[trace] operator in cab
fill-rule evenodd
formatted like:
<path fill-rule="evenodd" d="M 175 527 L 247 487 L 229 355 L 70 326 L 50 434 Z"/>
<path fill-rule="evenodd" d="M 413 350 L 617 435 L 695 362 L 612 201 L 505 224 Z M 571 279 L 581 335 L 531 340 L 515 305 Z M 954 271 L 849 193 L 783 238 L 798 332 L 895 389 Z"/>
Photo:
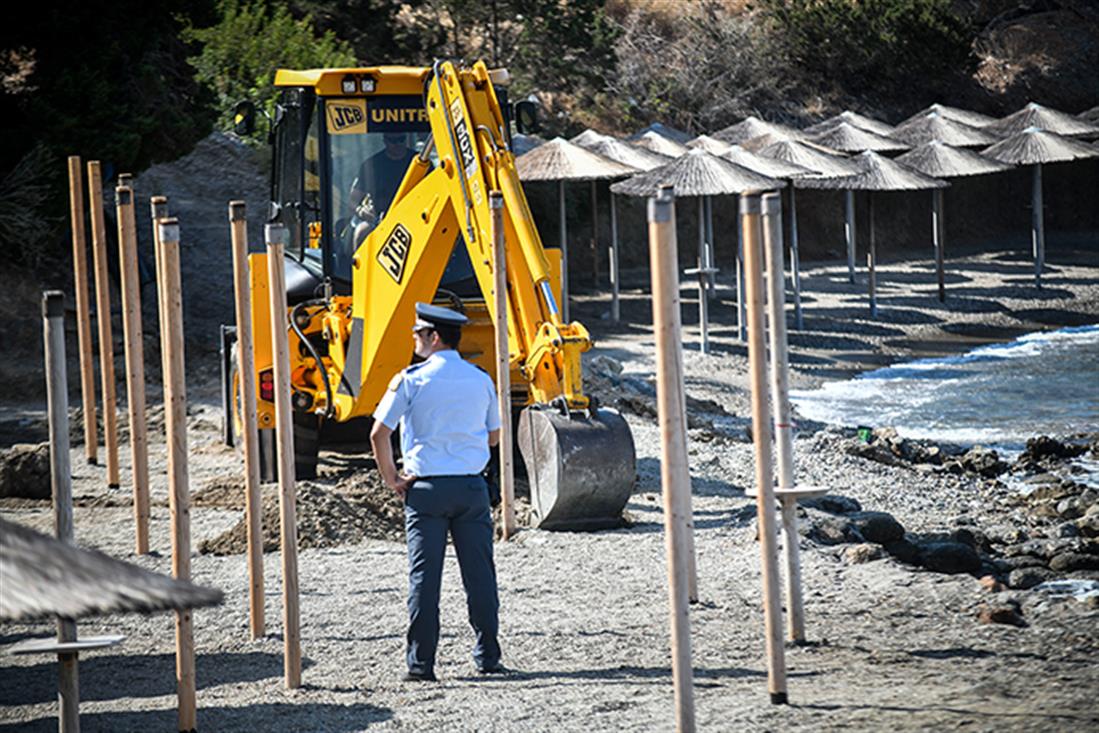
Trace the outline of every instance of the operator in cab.
<path fill-rule="evenodd" d="M 360 206 L 366 196 L 370 196 L 374 213 L 380 219 L 388 209 L 399 186 L 415 154 L 413 150 L 409 148 L 406 133 L 386 132 L 383 136 L 384 148 L 368 158 L 360 165 L 357 176 L 352 184 L 350 200 L 354 206 Z"/>
<path fill-rule="evenodd" d="M 439 603 L 442 572 L 448 533 L 453 542 L 467 598 L 469 620 L 476 637 L 472 660 L 481 674 L 504 673 L 498 639 L 498 595 L 493 553 L 493 528 L 488 487 L 482 475 L 500 435 L 499 407 L 494 384 L 485 371 L 462 359 L 457 350 L 466 317 L 449 309 L 417 302 L 413 335 L 415 354 L 425 360 L 398 372 L 375 411 L 371 440 L 378 469 L 386 484 L 404 498 L 409 567 L 407 654 L 407 681 L 436 681 L 434 668 L 439 636 Z M 404 465 L 399 474 L 393 457 L 391 435 L 399 424 Z"/>

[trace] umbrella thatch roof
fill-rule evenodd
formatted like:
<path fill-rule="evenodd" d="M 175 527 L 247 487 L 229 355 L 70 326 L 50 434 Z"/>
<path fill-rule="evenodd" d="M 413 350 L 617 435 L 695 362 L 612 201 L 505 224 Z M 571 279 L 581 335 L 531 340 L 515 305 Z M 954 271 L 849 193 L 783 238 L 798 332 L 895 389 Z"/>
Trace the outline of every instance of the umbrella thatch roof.
<path fill-rule="evenodd" d="M 1099 125 L 1099 105 L 1095 106 L 1077 115 L 1078 118 L 1092 124 Z"/>
<path fill-rule="evenodd" d="M 801 139 L 803 136 L 800 131 L 785 125 L 764 121 L 752 115 L 743 120 L 713 133 L 712 137 L 720 141 L 735 144 L 740 144 L 764 134 L 773 134 L 783 136 L 782 139 Z"/>
<path fill-rule="evenodd" d="M 629 139 L 630 143 L 659 154 L 671 157 L 677 157 L 684 154 L 690 150 L 685 144 L 673 140 L 653 131 L 648 131 L 639 137 Z"/>
<path fill-rule="evenodd" d="M 610 137 L 589 128 L 569 139 L 569 142 L 587 148 L 593 143 L 600 140 L 607 139 Z"/>
<path fill-rule="evenodd" d="M 813 171 L 818 175 L 833 176 L 844 176 L 857 173 L 859 169 L 858 165 L 851 159 L 838 154 L 826 152 L 818 146 L 792 140 L 774 142 L 758 151 L 759 155 L 793 163 Z"/>
<path fill-rule="evenodd" d="M 1003 162 L 1019 165 L 1039 164 L 1068 161 L 1099 156 L 1099 148 L 1074 139 L 1036 128 L 1029 128 L 981 151 L 984 155 Z"/>
<path fill-rule="evenodd" d="M 729 161 L 765 176 L 776 178 L 793 178 L 808 175 L 814 175 L 816 171 L 794 163 L 753 153 L 738 145 L 733 145 L 721 157 Z"/>
<path fill-rule="evenodd" d="M 144 612 L 210 606 L 220 604 L 224 596 L 220 590 L 203 587 L 144 569 L 93 550 L 86 550 L 0 518 L 0 621 L 25 621 L 55 616 L 75 619 L 93 615 L 121 612 Z"/>
<path fill-rule="evenodd" d="M 560 138 L 556 138 L 516 158 L 516 165 L 521 181 L 597 180 L 621 177 L 635 173 L 636 169 L 589 151 Z"/>
<path fill-rule="evenodd" d="M 923 174 L 894 161 L 870 151 L 861 154 L 854 159 L 859 166 L 859 172 L 853 175 L 840 177 L 809 177 L 795 180 L 796 187 L 818 189 L 888 191 L 918 190 L 947 187 L 949 183 Z"/>
<path fill-rule="evenodd" d="M 747 140 L 739 144 L 746 150 L 757 153 L 764 148 L 778 142 L 791 141 L 795 141 L 803 143 L 807 142 L 805 137 L 799 131 L 792 135 L 776 131 L 774 132 L 766 133 Z"/>
<path fill-rule="evenodd" d="M 995 117 L 964 109 L 944 105 L 936 103 L 918 112 L 900 123 L 899 126 L 920 118 L 929 113 L 933 112 L 947 118 L 974 127 L 981 128 L 998 120 Z"/>
<path fill-rule="evenodd" d="M 947 178 L 978 175 L 1003 171 L 1012 168 L 1009 164 L 989 158 L 972 151 L 953 147 L 936 139 L 898 157 L 896 161 L 912 169 L 929 176 L 939 178 Z"/>
<path fill-rule="evenodd" d="M 700 149 L 704 150 L 712 154 L 720 156 L 730 149 L 730 143 L 724 142 L 705 134 L 702 134 L 687 143 L 688 147 Z"/>
<path fill-rule="evenodd" d="M 618 194 L 641 196 L 653 196 L 662 185 L 673 185 L 676 196 L 707 196 L 779 189 L 786 184 L 782 181 L 764 176 L 699 149 L 695 149 L 663 166 L 611 185 L 611 191 Z"/>
<path fill-rule="evenodd" d="M 842 152 L 851 152 L 872 151 L 881 152 L 905 150 L 909 148 L 907 144 L 879 134 L 855 126 L 847 122 L 840 122 L 825 130 L 808 136 L 809 140 Z"/>
<path fill-rule="evenodd" d="M 863 130 L 884 136 L 890 136 L 894 128 L 890 125 L 881 121 L 847 110 L 806 128 L 803 132 L 813 135 L 828 131 L 842 124 L 848 124 Z"/>
<path fill-rule="evenodd" d="M 628 142 L 634 142 L 649 133 L 653 133 L 684 145 L 691 139 L 691 135 L 681 130 L 656 122 L 636 132 L 627 139 Z"/>
<path fill-rule="evenodd" d="M 996 122 L 990 124 L 983 128 L 990 132 L 1005 137 L 1017 134 L 1033 127 L 1063 136 L 1084 136 L 1099 135 L 1099 127 L 1071 115 L 1031 102 L 1020 110 Z"/>
<path fill-rule="evenodd" d="M 938 112 L 932 111 L 921 116 L 912 118 L 897 126 L 892 134 L 893 138 L 912 145 L 920 145 L 935 140 L 954 146 L 986 146 L 996 142 L 1001 138 L 986 131 L 949 118 Z"/>
<path fill-rule="evenodd" d="M 515 156 L 519 156 L 524 154 L 545 143 L 544 139 L 536 135 L 529 135 L 520 133 L 516 133 L 512 138 L 512 151 Z"/>
<path fill-rule="evenodd" d="M 640 171 L 647 171 L 661 166 L 669 162 L 673 158 L 604 135 L 599 141 L 580 145 L 590 151 L 609 159 L 629 166 Z"/>

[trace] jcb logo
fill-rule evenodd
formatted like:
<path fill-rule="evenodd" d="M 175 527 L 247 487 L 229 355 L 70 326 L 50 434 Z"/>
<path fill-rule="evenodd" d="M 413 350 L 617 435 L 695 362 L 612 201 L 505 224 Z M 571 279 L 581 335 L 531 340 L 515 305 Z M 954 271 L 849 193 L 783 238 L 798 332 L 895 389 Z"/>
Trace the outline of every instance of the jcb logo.
<path fill-rule="evenodd" d="M 403 225 L 397 224 L 381 248 L 377 256 L 377 260 L 385 271 L 394 279 L 396 283 L 400 284 L 412 241 L 411 235 Z"/>
<path fill-rule="evenodd" d="M 365 100 L 349 100 L 345 102 L 329 102 L 327 106 L 328 129 L 331 134 L 339 134 L 364 133 L 366 129 L 366 113 Z"/>

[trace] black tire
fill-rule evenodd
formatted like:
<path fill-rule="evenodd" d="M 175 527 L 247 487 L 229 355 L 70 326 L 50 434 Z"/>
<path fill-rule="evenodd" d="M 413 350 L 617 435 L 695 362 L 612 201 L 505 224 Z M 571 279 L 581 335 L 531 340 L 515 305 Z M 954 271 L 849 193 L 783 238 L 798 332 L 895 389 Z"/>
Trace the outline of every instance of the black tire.
<path fill-rule="evenodd" d="M 319 458 L 320 434 L 320 418 L 315 414 L 294 410 L 293 415 L 293 435 L 296 479 L 315 479 L 317 475 L 317 466 Z"/>

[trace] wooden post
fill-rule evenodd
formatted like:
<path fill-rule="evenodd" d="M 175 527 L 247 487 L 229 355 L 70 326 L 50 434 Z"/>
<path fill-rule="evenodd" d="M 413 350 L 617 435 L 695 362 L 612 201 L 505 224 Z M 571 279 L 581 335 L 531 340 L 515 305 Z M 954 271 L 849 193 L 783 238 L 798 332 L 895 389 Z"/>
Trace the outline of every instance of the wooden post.
<path fill-rule="evenodd" d="M 128 409 L 132 466 L 135 531 L 135 552 L 140 555 L 149 552 L 149 523 L 150 517 L 147 431 L 146 426 L 146 394 L 142 319 L 137 249 L 137 237 L 132 189 L 120 187 L 116 189 L 116 206 L 121 284 Z"/>
<path fill-rule="evenodd" d="M 67 382 L 64 324 L 64 297 L 61 291 L 44 292 L 42 302 L 50 446 L 51 480 L 55 533 L 60 541 L 73 544 L 74 540 Z M 77 652 L 63 652 L 59 654 L 59 730 L 63 733 L 79 733 L 79 702 Z M 76 641 L 76 623 L 71 619 L 57 618 L 57 640 L 62 643 Z"/>
<path fill-rule="evenodd" d="M 598 243 L 598 206 L 597 183 L 596 179 L 591 181 L 592 229 L 591 247 L 592 257 L 592 279 L 593 291 L 599 292 L 599 266 Z"/>
<path fill-rule="evenodd" d="M 262 502 L 259 469 L 257 406 L 251 309 L 250 277 L 248 258 L 247 227 L 245 201 L 234 201 L 229 204 L 234 279 L 239 393 L 241 399 L 232 406 L 240 410 L 241 424 L 240 430 L 244 459 L 245 489 L 245 511 L 249 584 L 250 633 L 253 640 L 263 637 L 265 633 L 264 578 L 262 536 Z M 225 419 L 233 420 L 234 416 L 230 413 Z"/>
<path fill-rule="evenodd" d="M 871 318 L 876 318 L 877 314 L 876 289 L 876 248 L 874 218 L 874 197 L 872 192 L 868 192 L 867 198 L 868 211 L 869 245 L 867 257 L 868 273 L 868 285 L 870 312 Z"/>
<path fill-rule="evenodd" d="M 505 233 L 503 214 L 503 195 L 497 191 L 491 191 L 489 197 L 492 233 L 494 286 L 494 316 L 496 343 L 496 384 L 500 413 L 499 474 L 501 494 L 502 538 L 507 541 L 515 532 L 516 526 L 514 486 L 513 444 L 511 424 L 510 351 L 508 333 L 508 310 Z"/>
<path fill-rule="evenodd" d="M 72 225 L 73 266 L 82 398 L 85 455 L 87 463 L 93 465 L 97 463 L 98 438 L 92 338 L 88 292 L 88 271 L 83 194 L 83 173 L 80 156 L 69 156 L 68 161 L 70 216 Z"/>
<path fill-rule="evenodd" d="M 99 161 L 88 161 L 89 207 L 92 227 L 95 274 L 102 402 L 105 444 L 107 455 L 107 482 L 110 489 L 118 489 L 120 483 L 114 362 L 111 320 L 107 244 L 102 192 L 101 166 Z"/>
<path fill-rule="evenodd" d="M 265 230 L 269 284 L 276 418 L 277 466 L 280 495 L 280 533 L 283 579 L 284 663 L 285 685 L 293 690 L 301 685 L 300 618 L 298 580 L 295 479 L 292 414 L 290 399 L 291 383 L 289 370 L 288 317 L 284 264 L 284 249 L 289 240 L 289 232 L 283 224 L 267 224 Z"/>
<path fill-rule="evenodd" d="M 159 221 L 168 218 L 168 209 L 166 196 L 153 196 L 150 200 L 150 205 L 152 225 L 158 309 L 158 331 L 163 341 L 163 334 L 165 330 L 163 318 L 166 311 L 166 307 L 163 302 L 163 294 L 164 282 L 162 274 L 161 251 L 159 236 Z M 161 359 L 162 365 L 161 380 L 162 386 L 166 384 L 166 376 L 167 368 L 166 355 L 161 348 Z"/>
<path fill-rule="evenodd" d="M 771 400 L 774 411 L 774 437 L 778 457 L 777 468 L 778 487 L 782 489 L 794 489 L 796 484 L 793 461 L 793 429 L 788 387 L 788 346 L 786 324 L 781 199 L 779 193 L 769 193 L 762 196 L 764 242 L 767 274 L 767 303 L 769 326 L 771 365 Z M 805 641 L 805 627 L 801 579 L 799 537 L 797 526 L 797 499 L 791 496 L 781 496 L 780 501 L 784 555 L 786 571 L 786 593 L 788 616 L 788 636 L 793 642 Z"/>
<path fill-rule="evenodd" d="M 938 297 L 940 302 L 945 302 L 944 245 L 943 204 L 943 189 L 933 189 L 932 194 L 932 209 L 933 241 L 938 287 Z"/>
<path fill-rule="evenodd" d="M 776 540 L 775 504 L 772 465 L 770 410 L 768 403 L 763 311 L 764 290 L 762 268 L 761 225 L 761 200 L 758 194 L 741 195 L 740 212 L 744 234 L 748 324 L 749 375 L 752 398 L 752 428 L 756 457 L 757 508 L 762 566 L 762 580 L 768 666 L 768 684 L 772 704 L 786 704 L 787 698 Z"/>
<path fill-rule="evenodd" d="M 791 263 L 791 272 L 794 296 L 795 318 L 795 326 L 799 331 L 804 329 L 801 296 L 800 267 L 795 187 L 792 181 L 788 187 L 790 204 L 790 223 L 791 239 L 790 243 Z"/>
<path fill-rule="evenodd" d="M 561 260 L 561 316 L 563 322 L 568 323 L 570 318 L 569 297 L 569 284 L 567 230 L 565 192 L 565 185 L 563 179 L 558 182 L 559 194 L 559 217 Z"/>
<path fill-rule="evenodd" d="M 190 581 L 190 530 L 188 457 L 183 318 L 179 253 L 180 231 L 176 218 L 158 220 L 157 241 L 160 247 L 161 279 L 158 284 L 162 314 L 161 348 L 165 366 L 164 385 L 165 419 L 168 454 L 168 488 L 171 527 L 172 571 L 174 577 Z M 178 730 L 191 731 L 196 728 L 196 692 L 192 616 L 191 609 L 176 611 L 175 635 L 178 708 Z"/>
<path fill-rule="evenodd" d="M 709 297 L 712 299 L 716 298 L 716 281 L 715 248 L 712 207 L 712 197 L 704 197 L 705 202 L 706 222 L 706 235 L 705 266 L 709 272 L 707 280 Z"/>
<path fill-rule="evenodd" d="M 695 730 L 691 644 L 688 605 L 690 565 L 688 535 L 691 531 L 689 509 L 690 485 L 686 437 L 686 422 L 681 340 L 678 266 L 673 193 L 671 187 L 665 186 L 648 204 L 649 245 L 651 262 L 654 330 L 657 350 L 657 374 L 658 412 L 662 443 L 661 476 L 664 504 L 665 537 L 671 628 L 673 685 L 675 693 L 676 727 L 681 733 Z"/>
<path fill-rule="evenodd" d="M 611 233 L 612 240 L 609 255 L 609 269 L 612 292 L 611 313 L 611 319 L 613 323 L 620 323 L 620 278 L 619 248 L 616 203 L 616 194 L 612 191 L 610 195 Z"/>
<path fill-rule="evenodd" d="M 1032 194 L 1032 246 L 1034 261 L 1035 283 L 1037 288 L 1041 288 L 1041 277 L 1044 265 L 1045 252 L 1043 197 L 1042 167 L 1040 163 L 1033 166 Z"/>
<path fill-rule="evenodd" d="M 852 284 L 856 282 L 855 268 L 856 246 L 856 231 L 855 212 L 854 191 L 849 189 L 845 191 L 845 233 L 847 253 L 847 260 L 849 275 L 849 280 Z"/>

